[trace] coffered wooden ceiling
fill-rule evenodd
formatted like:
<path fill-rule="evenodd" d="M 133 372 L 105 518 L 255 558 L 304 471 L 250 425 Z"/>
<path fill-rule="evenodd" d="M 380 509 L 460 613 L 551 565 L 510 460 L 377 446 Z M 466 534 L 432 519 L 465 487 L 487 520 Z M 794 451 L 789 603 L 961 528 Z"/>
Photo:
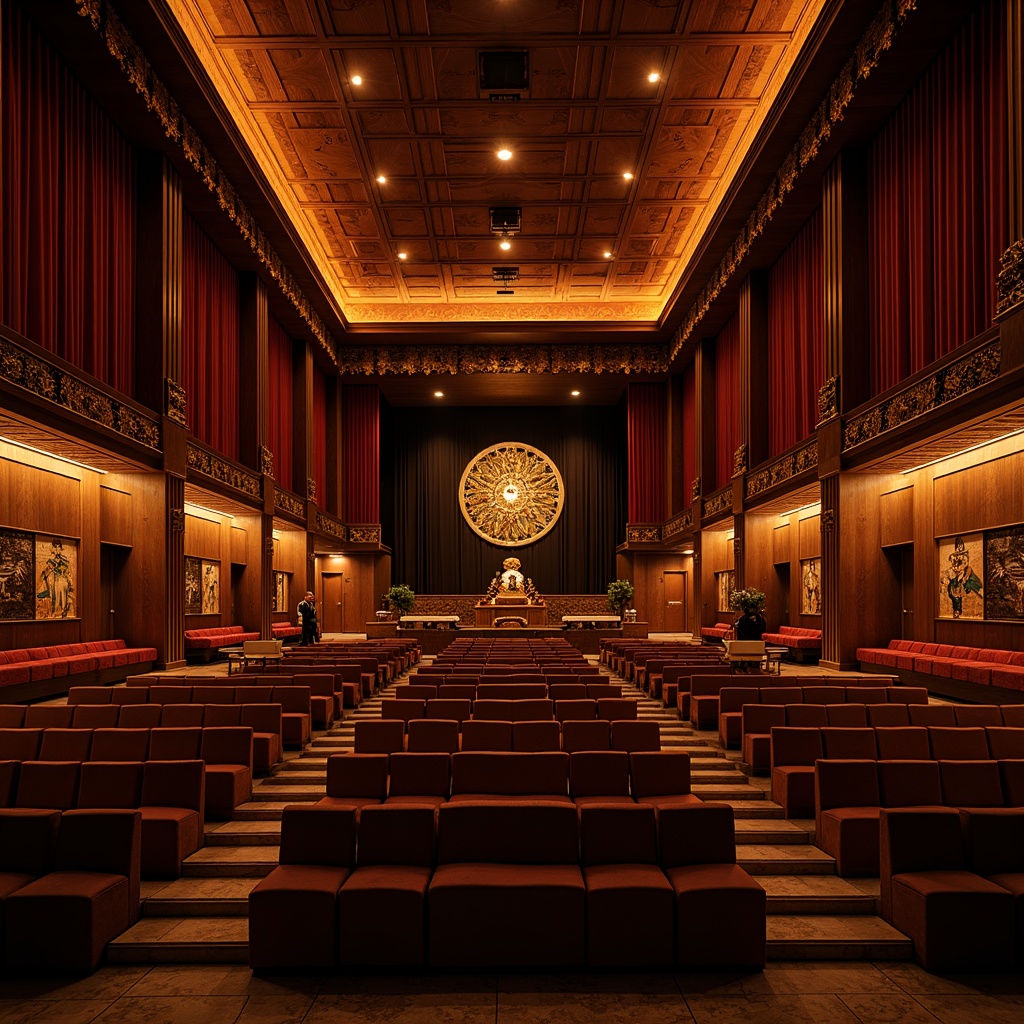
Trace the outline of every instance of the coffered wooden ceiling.
<path fill-rule="evenodd" d="M 729 188 L 825 3 L 821 0 L 164 0 L 331 292 L 343 320 L 355 329 L 532 322 L 650 327 L 662 322 L 679 283 Z M 528 80 L 520 99 L 490 99 L 480 86 L 480 52 L 524 50 L 528 55 Z M 521 229 L 503 252 L 488 219 L 491 207 L 520 207 Z M 518 280 L 504 284 L 494 280 L 496 267 L 518 267 Z M 504 146 L 513 153 L 504 163 L 496 154 Z"/>

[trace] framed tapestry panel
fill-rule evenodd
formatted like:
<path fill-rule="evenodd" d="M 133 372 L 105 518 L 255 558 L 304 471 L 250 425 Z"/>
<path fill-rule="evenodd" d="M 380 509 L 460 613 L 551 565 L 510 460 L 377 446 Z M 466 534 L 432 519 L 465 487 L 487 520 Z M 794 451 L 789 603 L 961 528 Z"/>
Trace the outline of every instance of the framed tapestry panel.
<path fill-rule="evenodd" d="M 800 613 L 806 615 L 821 615 L 821 560 L 819 556 L 807 559 L 801 560 L 801 592 Z"/>
<path fill-rule="evenodd" d="M 984 577 L 985 619 L 1024 620 L 1024 526 L 1018 526 L 985 532 Z"/>
<path fill-rule="evenodd" d="M 986 615 L 982 574 L 985 543 L 983 534 L 979 532 L 938 539 L 938 555 L 939 617 L 949 618 L 983 619 Z"/>
<path fill-rule="evenodd" d="M 31 533 L 0 528 L 0 620 L 31 619 L 35 618 L 34 555 L 35 536 Z"/>

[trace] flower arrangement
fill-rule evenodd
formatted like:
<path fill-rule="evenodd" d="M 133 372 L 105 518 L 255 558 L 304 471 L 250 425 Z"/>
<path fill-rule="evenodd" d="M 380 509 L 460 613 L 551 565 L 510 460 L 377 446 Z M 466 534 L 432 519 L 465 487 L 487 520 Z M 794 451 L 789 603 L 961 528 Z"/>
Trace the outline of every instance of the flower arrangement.
<path fill-rule="evenodd" d="M 607 593 L 609 607 L 618 614 L 629 605 L 634 593 L 634 588 L 629 580 L 616 580 L 609 584 Z"/>
<path fill-rule="evenodd" d="M 389 608 L 403 614 L 409 613 L 415 602 L 415 593 L 407 584 L 395 584 L 386 592 L 385 597 Z"/>
<path fill-rule="evenodd" d="M 763 612 L 766 601 L 766 595 L 757 589 L 748 587 L 740 590 L 734 590 L 730 597 L 730 608 L 745 613 L 754 613 Z"/>

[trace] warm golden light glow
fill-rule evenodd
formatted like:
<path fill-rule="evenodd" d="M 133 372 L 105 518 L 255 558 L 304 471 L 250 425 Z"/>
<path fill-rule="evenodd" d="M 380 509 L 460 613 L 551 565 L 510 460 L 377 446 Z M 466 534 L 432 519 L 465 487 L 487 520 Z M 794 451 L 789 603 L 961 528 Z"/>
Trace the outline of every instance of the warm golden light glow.
<path fill-rule="evenodd" d="M 376 179 L 378 184 L 384 184 L 387 180 L 384 175 L 378 175 Z"/>
<path fill-rule="evenodd" d="M 352 85 L 359 86 L 363 85 L 363 78 L 359 75 L 353 75 L 350 80 Z"/>
<path fill-rule="evenodd" d="M 507 251 L 511 249 L 511 243 L 506 239 L 499 244 L 499 246 L 503 251 Z"/>
<path fill-rule="evenodd" d="M 661 75 L 657 72 L 653 71 L 648 74 L 648 81 L 653 84 L 659 82 Z"/>
<path fill-rule="evenodd" d="M 632 180 L 634 176 L 632 172 L 627 171 L 623 173 L 623 178 L 628 181 Z"/>
<path fill-rule="evenodd" d="M 503 161 L 507 161 L 510 160 L 513 154 L 510 150 L 506 148 L 501 148 L 497 153 L 498 158 Z"/>
<path fill-rule="evenodd" d="M 401 251 L 397 253 L 398 260 L 406 260 L 408 255 L 405 251 Z"/>

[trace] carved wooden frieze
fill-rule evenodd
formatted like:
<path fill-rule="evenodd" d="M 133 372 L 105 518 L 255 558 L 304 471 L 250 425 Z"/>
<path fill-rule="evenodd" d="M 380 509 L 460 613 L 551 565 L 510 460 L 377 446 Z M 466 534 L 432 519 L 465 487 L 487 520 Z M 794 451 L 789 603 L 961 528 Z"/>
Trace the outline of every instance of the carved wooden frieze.
<path fill-rule="evenodd" d="M 223 457 L 190 441 L 187 445 L 186 454 L 186 462 L 189 470 L 210 478 L 235 489 L 252 498 L 259 498 L 261 494 L 261 481 L 259 476 L 237 465 Z"/>
<path fill-rule="evenodd" d="M 379 524 L 359 524 L 347 526 L 348 537 L 349 543 L 374 544 L 381 544 L 381 528 Z"/>
<path fill-rule="evenodd" d="M 732 485 L 712 494 L 704 500 L 703 517 L 709 518 L 727 510 L 731 510 L 733 506 L 733 502 Z"/>
<path fill-rule="evenodd" d="M 165 407 L 168 418 L 186 427 L 188 426 L 187 417 L 187 401 L 185 389 L 177 382 L 170 378 L 165 378 Z"/>
<path fill-rule="evenodd" d="M 274 473 L 274 456 L 272 451 L 265 445 L 259 445 L 259 468 L 261 473 L 267 476 L 273 477 Z"/>
<path fill-rule="evenodd" d="M 0 378 L 58 406 L 82 416 L 156 452 L 161 450 L 160 424 L 156 418 L 134 409 L 86 381 L 41 357 L 35 355 L 8 339 L 0 339 Z"/>
<path fill-rule="evenodd" d="M 701 478 L 698 476 L 691 481 L 691 500 L 695 502 L 699 499 L 701 492 Z"/>
<path fill-rule="evenodd" d="M 683 512 L 671 518 L 664 526 L 662 532 L 664 540 L 692 529 L 693 521 L 692 509 L 688 509 Z"/>
<path fill-rule="evenodd" d="M 796 451 L 788 453 L 772 462 L 753 471 L 745 479 L 745 496 L 751 498 L 773 487 L 786 482 L 798 475 L 817 466 L 817 440 L 813 439 Z"/>
<path fill-rule="evenodd" d="M 744 442 L 738 447 L 734 453 L 733 466 L 733 476 L 739 476 L 748 471 L 748 445 Z"/>
<path fill-rule="evenodd" d="M 872 439 L 885 432 L 905 424 L 994 380 L 1000 374 L 1001 346 L 997 339 L 953 361 L 932 374 L 911 384 L 845 423 L 843 434 L 843 451 L 847 450 Z"/>
<path fill-rule="evenodd" d="M 307 500 L 316 503 L 317 499 L 317 487 L 316 480 L 311 477 L 307 477 L 306 484 L 306 494 Z"/>
<path fill-rule="evenodd" d="M 999 316 L 1020 303 L 1024 303 L 1024 239 L 1015 242 L 1003 253 L 1000 259 L 1001 268 L 997 276 L 997 295 L 996 312 Z"/>
<path fill-rule="evenodd" d="M 818 409 L 819 425 L 824 422 L 838 415 L 839 411 L 838 404 L 839 400 L 838 396 L 839 378 L 834 376 L 828 378 L 818 390 Z"/>
<path fill-rule="evenodd" d="M 662 533 L 660 525 L 654 524 L 627 524 L 626 537 L 627 543 L 659 543 L 662 539 Z"/>
<path fill-rule="evenodd" d="M 306 514 L 305 505 L 303 501 L 295 496 L 279 488 L 275 488 L 274 495 L 274 504 L 275 512 L 282 512 L 298 519 L 305 519 Z"/>
<path fill-rule="evenodd" d="M 820 532 L 825 533 L 832 533 L 835 528 L 835 511 L 832 509 L 823 509 L 820 515 Z"/>
<path fill-rule="evenodd" d="M 330 535 L 341 540 L 346 540 L 346 529 L 344 524 L 334 518 L 319 510 L 316 511 L 316 525 L 318 532 Z"/>
<path fill-rule="evenodd" d="M 170 528 L 173 533 L 184 533 L 186 524 L 186 518 L 184 508 L 171 508 L 169 512 Z"/>

